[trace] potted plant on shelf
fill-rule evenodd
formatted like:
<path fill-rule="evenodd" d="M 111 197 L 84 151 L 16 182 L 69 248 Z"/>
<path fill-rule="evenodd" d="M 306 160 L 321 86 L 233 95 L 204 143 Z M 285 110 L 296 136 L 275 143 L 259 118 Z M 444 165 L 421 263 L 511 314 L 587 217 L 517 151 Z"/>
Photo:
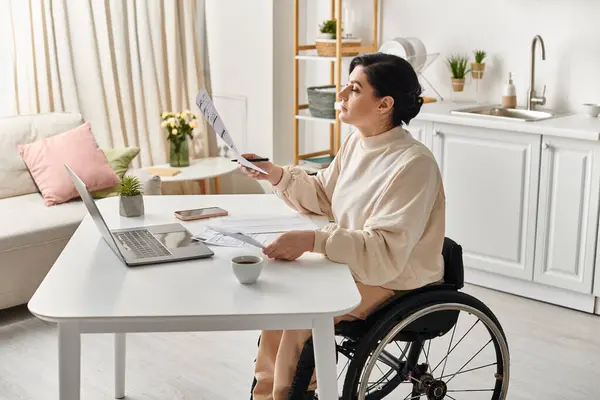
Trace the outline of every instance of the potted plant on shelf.
<path fill-rule="evenodd" d="M 464 91 L 465 79 L 468 72 L 467 68 L 468 59 L 465 55 L 455 54 L 447 58 L 448 66 L 451 72 L 452 84 L 452 88 L 454 92 L 460 92 Z"/>
<path fill-rule="evenodd" d="M 164 112 L 161 116 L 162 122 L 161 127 L 166 130 L 168 139 L 170 143 L 169 162 L 172 167 L 184 167 L 189 166 L 190 162 L 189 157 L 189 149 L 188 138 L 193 138 L 193 131 L 198 125 L 197 119 L 196 115 L 187 110 L 180 113 L 170 112 Z"/>
<path fill-rule="evenodd" d="M 337 34 L 337 21 L 335 20 L 325 20 L 319 27 L 319 35 L 315 42 L 318 56 L 331 57 L 336 56 Z M 361 38 L 343 38 L 342 34 L 341 43 L 341 56 L 351 56 L 358 55 L 360 51 L 357 51 L 361 44 Z"/>
<path fill-rule="evenodd" d="M 320 38 L 327 39 L 336 39 L 336 20 L 326 20 L 322 22 L 322 23 L 319 27 L 320 34 Z"/>
<path fill-rule="evenodd" d="M 117 188 L 117 192 L 120 197 L 120 215 L 126 217 L 137 217 L 144 214 L 144 205 L 141 184 L 138 178 L 133 176 L 124 176 L 121 180 Z"/>
<path fill-rule="evenodd" d="M 485 69 L 485 63 L 483 62 L 487 54 L 484 50 L 478 49 L 474 51 L 475 61 L 471 65 L 471 72 L 473 79 L 482 79 Z"/>

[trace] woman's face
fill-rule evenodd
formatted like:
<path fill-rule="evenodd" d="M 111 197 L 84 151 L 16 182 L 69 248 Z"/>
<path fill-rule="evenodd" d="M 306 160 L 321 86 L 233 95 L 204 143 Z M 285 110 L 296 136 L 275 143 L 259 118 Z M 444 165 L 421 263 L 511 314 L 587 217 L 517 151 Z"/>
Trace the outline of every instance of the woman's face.
<path fill-rule="evenodd" d="M 375 96 L 373 87 L 369 84 L 366 76 L 363 71 L 363 67 L 359 65 L 352 72 L 349 77 L 347 86 L 341 90 L 338 96 L 341 100 L 340 120 L 345 123 L 353 125 L 357 127 L 366 126 L 381 123 L 381 121 L 389 119 L 388 113 L 391 112 L 392 104 L 391 97 L 378 98 Z"/>

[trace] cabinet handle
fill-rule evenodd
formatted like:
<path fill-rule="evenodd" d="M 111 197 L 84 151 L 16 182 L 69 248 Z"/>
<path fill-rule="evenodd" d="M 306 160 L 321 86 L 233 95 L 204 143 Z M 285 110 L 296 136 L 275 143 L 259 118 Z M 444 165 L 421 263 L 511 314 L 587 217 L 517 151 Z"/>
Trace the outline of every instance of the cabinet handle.
<path fill-rule="evenodd" d="M 546 142 L 545 141 L 542 145 L 542 148 L 545 149 L 549 149 L 550 145 Z"/>

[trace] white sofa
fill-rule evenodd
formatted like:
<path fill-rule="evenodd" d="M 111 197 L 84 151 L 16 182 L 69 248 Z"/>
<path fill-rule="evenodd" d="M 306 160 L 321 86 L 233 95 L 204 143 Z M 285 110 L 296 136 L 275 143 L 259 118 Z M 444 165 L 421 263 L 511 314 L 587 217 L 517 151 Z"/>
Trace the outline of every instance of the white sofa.
<path fill-rule="evenodd" d="M 87 212 L 82 201 L 78 199 L 63 204 L 47 207 L 18 152 L 18 145 L 26 143 L 67 131 L 83 123 L 82 115 L 71 113 L 50 113 L 4 118 L 0 118 L 0 310 L 27 303 L 53 264 Z"/>

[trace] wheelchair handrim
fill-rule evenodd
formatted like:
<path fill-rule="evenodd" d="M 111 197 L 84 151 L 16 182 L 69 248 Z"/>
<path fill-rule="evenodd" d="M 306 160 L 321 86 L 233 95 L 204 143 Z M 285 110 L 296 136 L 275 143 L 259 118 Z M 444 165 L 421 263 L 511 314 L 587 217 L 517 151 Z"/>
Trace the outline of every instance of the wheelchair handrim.
<path fill-rule="evenodd" d="M 368 383 L 368 378 L 384 348 L 390 341 L 393 338 L 407 326 L 418 319 L 430 313 L 442 311 L 464 311 L 474 315 L 482 321 L 488 330 L 492 332 L 500 350 L 503 364 L 502 388 L 500 392 L 499 400 L 505 400 L 508 389 L 509 379 L 509 352 L 507 344 L 503 334 L 491 318 L 483 312 L 476 308 L 465 304 L 457 303 L 447 303 L 428 306 L 412 314 L 401 321 L 381 340 L 380 344 L 376 347 L 371 356 L 361 375 L 358 393 L 358 400 L 365 400 L 365 395 Z"/>

